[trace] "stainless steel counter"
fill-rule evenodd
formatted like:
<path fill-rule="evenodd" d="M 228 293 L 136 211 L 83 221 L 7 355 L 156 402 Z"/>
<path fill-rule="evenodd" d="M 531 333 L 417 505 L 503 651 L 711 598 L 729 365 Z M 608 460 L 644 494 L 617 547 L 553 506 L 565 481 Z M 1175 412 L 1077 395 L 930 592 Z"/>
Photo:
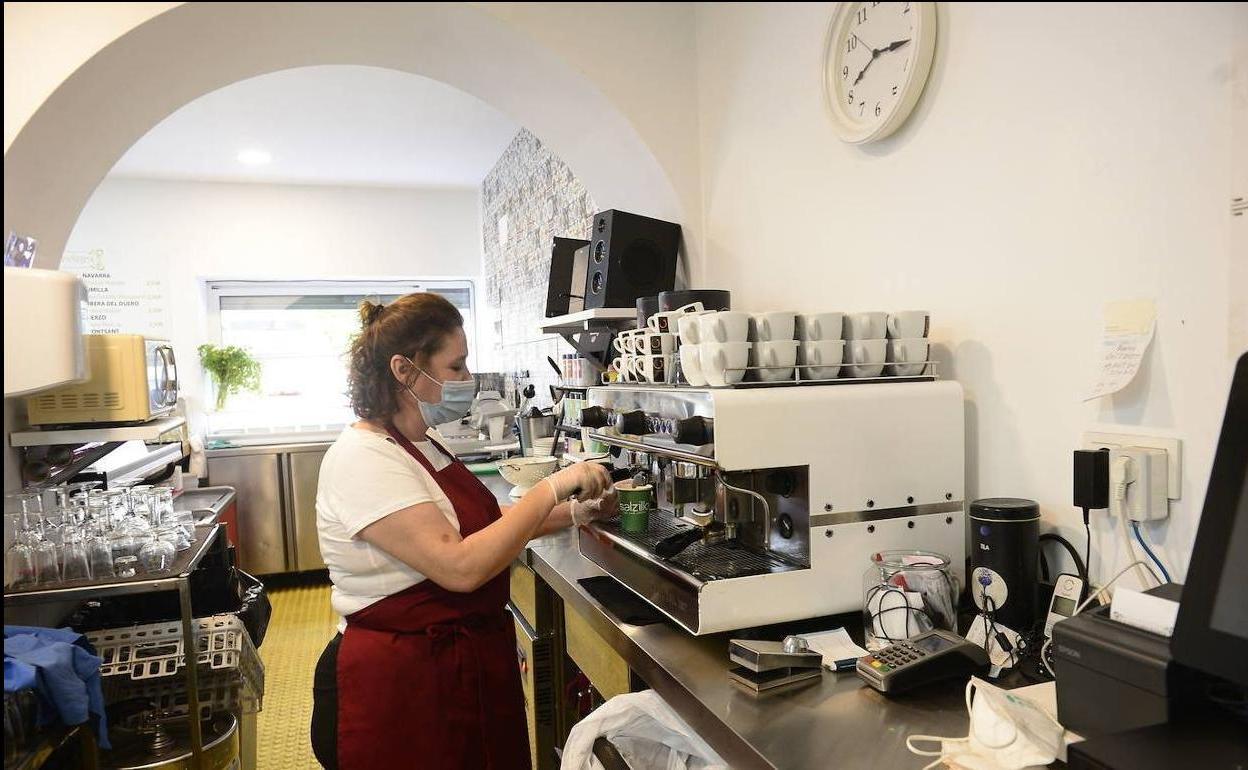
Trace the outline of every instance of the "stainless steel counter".
<path fill-rule="evenodd" d="M 917 695 L 886 698 L 864 685 L 855 673 L 824 672 L 821 681 L 795 691 L 757 698 L 738 689 L 727 680 L 729 634 L 694 637 L 670 622 L 635 627 L 617 620 L 575 581 L 605 573 L 582 557 L 570 532 L 534 541 L 521 558 L 560 595 L 567 606 L 579 613 L 653 690 L 657 693 L 734 768 L 867 768 L 920 767 L 923 760 L 908 752 L 903 741 L 909 734 L 965 735 L 968 724 L 961 685 L 930 689 Z M 851 629 L 862 620 L 856 615 L 839 616 L 834 623 L 823 623 L 825 629 L 840 623 Z M 777 629 L 774 638 L 782 638 L 784 631 Z"/>
<path fill-rule="evenodd" d="M 205 453 L 208 458 L 215 458 L 294 453 L 298 452 L 325 451 L 334 443 L 326 442 L 263 444 L 207 449 Z"/>

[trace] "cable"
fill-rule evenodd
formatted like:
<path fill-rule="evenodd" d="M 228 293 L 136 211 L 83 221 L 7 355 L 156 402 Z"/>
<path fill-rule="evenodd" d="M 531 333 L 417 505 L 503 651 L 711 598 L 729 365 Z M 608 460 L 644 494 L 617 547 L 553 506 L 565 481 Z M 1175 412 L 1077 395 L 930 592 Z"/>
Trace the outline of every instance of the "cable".
<path fill-rule="evenodd" d="M 1076 572 L 1083 581 L 1085 586 L 1090 584 L 1088 572 L 1084 560 L 1070 541 L 1058 534 L 1050 532 L 1040 535 L 1039 540 L 1042 544 L 1049 541 L 1058 543 L 1070 556 L 1075 566 Z M 1042 549 L 1040 555 L 1040 563 L 1042 579 L 1046 581 L 1050 580 L 1050 575 L 1047 560 Z"/>
<path fill-rule="evenodd" d="M 1132 525 L 1136 538 L 1148 556 L 1157 566 L 1160 570 L 1167 583 L 1172 582 L 1170 575 L 1162 563 L 1143 538 L 1140 530 L 1138 521 L 1133 521 Z"/>
<path fill-rule="evenodd" d="M 1146 564 L 1145 562 L 1138 560 L 1126 566 L 1105 584 L 1094 592 L 1077 607 L 1072 616 L 1077 615 L 1111 586 L 1120 578 L 1137 565 Z"/>
<path fill-rule="evenodd" d="M 1127 515 L 1124 510 L 1120 515 L 1118 519 L 1119 529 L 1126 552 L 1130 558 L 1135 559 L 1136 555 L 1132 541 L 1130 537 L 1127 525 Z M 1161 581 L 1148 563 L 1143 560 L 1136 560 L 1134 563 L 1137 577 L 1143 586 L 1145 582 L 1145 569 L 1152 576 L 1157 585 L 1161 585 Z"/>
<path fill-rule="evenodd" d="M 1091 570 L 1090 551 L 1091 538 L 1089 516 L 1089 508 L 1085 506 L 1082 510 L 1086 536 L 1085 553 L 1085 573 L 1084 577 L 1085 581 L 1085 585 L 1087 585 Z"/>

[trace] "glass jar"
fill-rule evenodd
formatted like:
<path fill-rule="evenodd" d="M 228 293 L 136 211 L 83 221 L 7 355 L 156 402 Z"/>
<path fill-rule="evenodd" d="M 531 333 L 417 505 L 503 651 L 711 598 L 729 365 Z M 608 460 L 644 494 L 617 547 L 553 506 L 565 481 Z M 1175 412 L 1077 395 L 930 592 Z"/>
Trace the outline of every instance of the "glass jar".
<path fill-rule="evenodd" d="M 868 650 L 875 651 L 894 643 L 937 628 L 956 632 L 959 584 L 948 557 L 937 553 L 924 551 L 896 550 L 873 554 L 863 580 L 863 602 L 864 638 Z"/>

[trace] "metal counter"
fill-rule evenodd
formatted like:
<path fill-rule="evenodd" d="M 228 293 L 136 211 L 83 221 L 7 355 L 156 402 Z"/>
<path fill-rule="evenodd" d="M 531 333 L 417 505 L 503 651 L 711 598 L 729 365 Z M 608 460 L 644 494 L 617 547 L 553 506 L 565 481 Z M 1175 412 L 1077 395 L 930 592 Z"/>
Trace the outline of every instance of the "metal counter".
<path fill-rule="evenodd" d="M 921 766 L 925 760 L 906 751 L 905 737 L 915 733 L 953 736 L 966 735 L 968 723 L 962 685 L 922 689 L 918 694 L 887 698 L 863 684 L 854 672 L 824 672 L 821 680 L 801 689 L 759 698 L 745 693 L 728 681 L 728 634 L 693 637 L 669 621 L 641 627 L 619 622 L 575 581 L 605 573 L 580 555 L 575 536 L 567 532 L 534 541 L 520 557 L 561 596 L 567 608 L 578 612 L 652 689 L 658 693 L 735 770 L 747 768 L 883 768 Z M 854 635 L 861 616 L 850 614 L 814 623 L 792 624 L 765 636 L 780 639 L 786 630 L 814 630 L 844 625 Z"/>

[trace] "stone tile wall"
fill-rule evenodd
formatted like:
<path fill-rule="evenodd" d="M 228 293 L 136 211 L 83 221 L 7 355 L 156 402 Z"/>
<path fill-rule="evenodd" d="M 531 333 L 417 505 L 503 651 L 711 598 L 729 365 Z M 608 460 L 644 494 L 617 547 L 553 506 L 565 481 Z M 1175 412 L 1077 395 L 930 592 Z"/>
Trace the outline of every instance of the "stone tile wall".
<path fill-rule="evenodd" d="M 583 185 L 560 159 L 547 150 L 534 135 L 522 128 L 482 183 L 482 229 L 484 264 L 484 300 L 495 317 L 493 335 L 496 346 L 492 358 L 505 373 L 529 372 L 529 380 L 535 384 L 540 402 L 549 403 L 549 386 L 559 380 L 545 359 L 546 355 L 556 360 L 573 350 L 558 336 L 543 336 L 537 331 L 544 317 L 553 236 L 586 238 L 597 208 Z"/>

